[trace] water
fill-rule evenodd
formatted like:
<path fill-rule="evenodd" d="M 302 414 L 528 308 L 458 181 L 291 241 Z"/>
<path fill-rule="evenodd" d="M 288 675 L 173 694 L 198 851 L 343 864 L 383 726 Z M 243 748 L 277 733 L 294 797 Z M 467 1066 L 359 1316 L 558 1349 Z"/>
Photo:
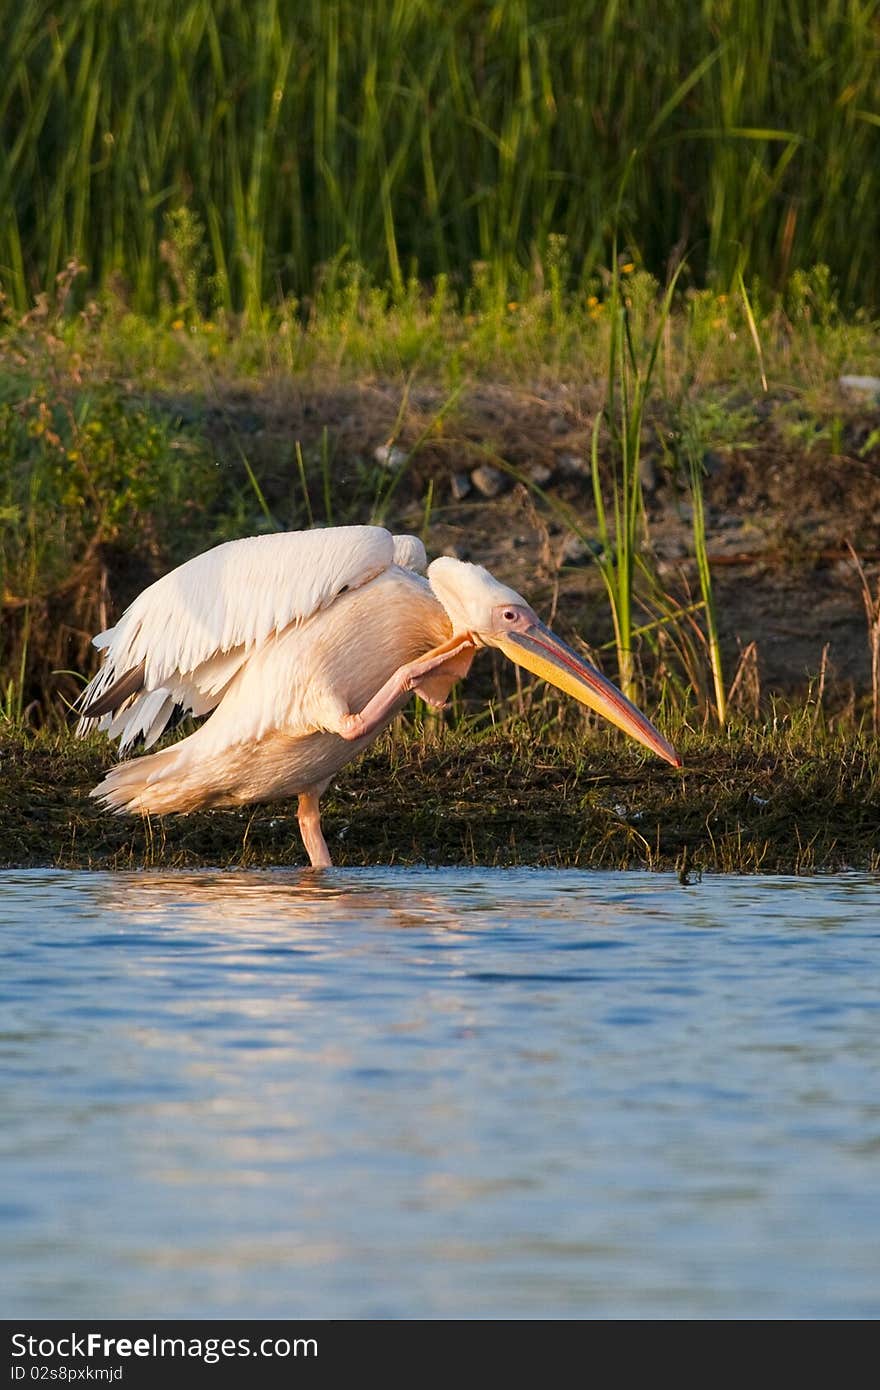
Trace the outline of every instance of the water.
<path fill-rule="evenodd" d="M 855 875 L 821 879 L 714 878 L 684 889 L 670 876 L 552 872 L 377 870 L 327 873 L 90 874 L 40 871 L 0 873 L 0 1236 L 0 1311 L 7 1317 L 141 1316 L 876 1317 L 880 1312 L 880 882 Z"/>

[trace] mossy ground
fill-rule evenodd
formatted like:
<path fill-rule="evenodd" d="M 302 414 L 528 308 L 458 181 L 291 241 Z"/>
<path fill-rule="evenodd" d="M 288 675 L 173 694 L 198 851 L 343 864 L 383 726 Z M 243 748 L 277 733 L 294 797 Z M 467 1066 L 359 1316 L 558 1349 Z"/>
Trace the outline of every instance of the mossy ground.
<path fill-rule="evenodd" d="M 686 764 L 680 773 L 616 741 L 564 731 L 548 737 L 514 721 L 484 733 L 444 728 L 428 733 L 403 728 L 337 777 L 323 801 L 326 837 L 336 864 L 523 865 L 612 869 L 641 867 L 654 870 L 805 873 L 846 868 L 880 871 L 880 748 L 857 734 L 833 735 L 805 727 L 739 728 L 724 736 L 683 732 L 677 738 Z M 80 743 L 67 734 L 16 734 L 0 739 L 0 867 L 112 868 L 301 865 L 306 863 L 291 802 L 146 820 L 104 813 L 87 795 L 112 760 L 112 749 L 99 738 Z"/>

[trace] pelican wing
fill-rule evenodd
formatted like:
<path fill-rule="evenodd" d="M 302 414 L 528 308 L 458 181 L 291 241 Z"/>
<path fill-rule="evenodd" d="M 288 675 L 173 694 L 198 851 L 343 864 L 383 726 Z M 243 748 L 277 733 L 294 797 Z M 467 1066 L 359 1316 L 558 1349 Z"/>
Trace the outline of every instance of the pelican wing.
<path fill-rule="evenodd" d="M 104 664 L 80 697 L 80 734 L 97 727 L 120 739 L 121 750 L 141 734 L 148 748 L 163 732 L 176 709 L 204 716 L 218 704 L 231 680 L 255 649 L 292 625 L 302 625 L 346 591 L 360 587 L 404 557 L 414 569 L 425 556 L 380 527 L 354 526 L 303 532 L 282 533 L 227 542 L 191 559 L 144 590 L 131 604 L 114 627 L 94 638 L 94 645 L 105 652 Z"/>

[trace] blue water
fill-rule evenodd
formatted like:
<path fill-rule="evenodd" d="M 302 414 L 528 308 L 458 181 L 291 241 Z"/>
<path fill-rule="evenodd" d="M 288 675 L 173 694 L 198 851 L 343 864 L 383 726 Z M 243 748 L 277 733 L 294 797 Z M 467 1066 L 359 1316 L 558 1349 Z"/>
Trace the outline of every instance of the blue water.
<path fill-rule="evenodd" d="M 673 877 L 569 872 L 369 870 L 327 872 L 99 874 L 36 871 L 0 873 L 0 1315 L 13 1316 L 662 1317 L 877 1317 L 880 1304 L 880 881 L 864 878 L 712 878 L 683 889 Z"/>

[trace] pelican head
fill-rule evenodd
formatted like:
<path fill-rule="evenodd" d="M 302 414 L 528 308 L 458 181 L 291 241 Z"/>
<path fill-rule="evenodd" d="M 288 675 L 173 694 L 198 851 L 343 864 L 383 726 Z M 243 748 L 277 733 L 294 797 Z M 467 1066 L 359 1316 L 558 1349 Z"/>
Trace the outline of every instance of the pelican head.
<path fill-rule="evenodd" d="M 681 766 L 681 759 L 673 747 L 651 723 L 605 676 L 585 661 L 543 623 L 519 593 L 496 580 L 484 568 L 443 556 L 428 567 L 428 577 L 432 590 L 448 614 L 455 634 L 467 634 L 477 646 L 495 646 L 513 661 L 581 702 L 675 767 Z"/>

